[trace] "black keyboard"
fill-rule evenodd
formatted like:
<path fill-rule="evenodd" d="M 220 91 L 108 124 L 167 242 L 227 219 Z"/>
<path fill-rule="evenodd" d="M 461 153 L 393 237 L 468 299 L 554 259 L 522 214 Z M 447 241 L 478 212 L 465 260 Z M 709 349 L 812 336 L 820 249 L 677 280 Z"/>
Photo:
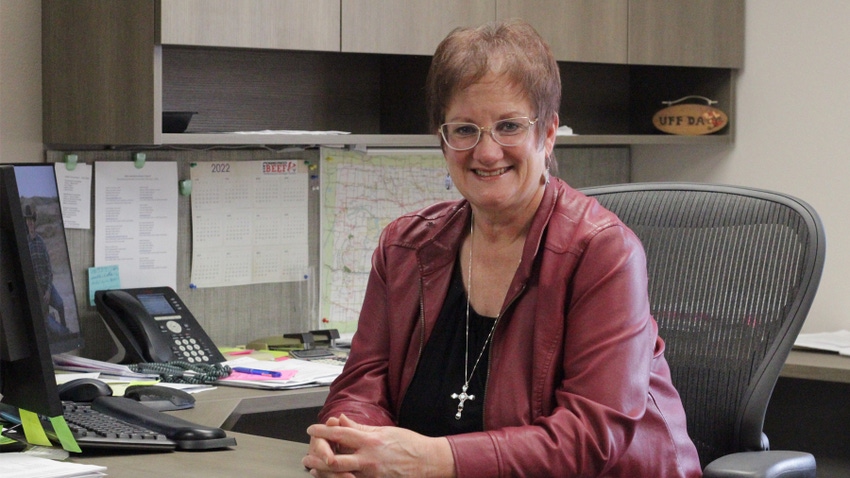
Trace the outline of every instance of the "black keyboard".
<path fill-rule="evenodd" d="M 137 401 L 123 397 L 104 396 L 96 398 L 91 402 L 63 402 L 63 415 L 81 450 L 169 451 L 174 450 L 204 450 L 230 447 L 236 445 L 235 438 L 227 436 L 223 429 L 203 426 L 157 410 Z M 58 443 L 49 420 L 43 419 L 43 425 L 50 438 Z M 3 408 L 4 416 L 10 419 L 16 409 Z"/>
<path fill-rule="evenodd" d="M 214 427 L 209 427 L 191 422 L 169 414 L 161 412 L 142 403 L 125 397 L 103 396 L 95 399 L 92 403 L 92 409 L 119 419 L 164 435 L 170 440 L 175 441 L 177 450 L 204 450 L 231 447 L 236 445 L 235 438 L 227 436 L 224 430 Z"/>
<path fill-rule="evenodd" d="M 128 450 L 145 451 L 167 451 L 174 450 L 177 446 L 176 442 L 168 438 L 163 434 L 125 421 L 93 409 L 91 403 L 63 402 L 63 415 L 79 446 L 82 450 L 91 449 Z"/>

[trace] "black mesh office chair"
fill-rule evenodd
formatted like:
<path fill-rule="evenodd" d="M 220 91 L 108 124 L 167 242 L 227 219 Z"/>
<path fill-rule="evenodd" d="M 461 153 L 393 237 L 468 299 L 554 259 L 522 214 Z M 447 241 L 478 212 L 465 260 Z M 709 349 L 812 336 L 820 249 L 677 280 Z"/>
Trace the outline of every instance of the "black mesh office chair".
<path fill-rule="evenodd" d="M 815 477 L 815 459 L 808 453 L 770 450 L 762 429 L 768 402 L 782 367 L 807 314 L 818 287 L 825 256 L 825 236 L 819 217 L 807 203 L 786 195 L 740 187 L 675 183 L 638 183 L 582 189 L 585 194 L 595 197 L 603 206 L 617 214 L 639 237 L 647 253 L 650 306 L 660 328 L 674 381 L 686 409 L 689 433 L 696 445 L 706 476 L 749 477 Z"/>

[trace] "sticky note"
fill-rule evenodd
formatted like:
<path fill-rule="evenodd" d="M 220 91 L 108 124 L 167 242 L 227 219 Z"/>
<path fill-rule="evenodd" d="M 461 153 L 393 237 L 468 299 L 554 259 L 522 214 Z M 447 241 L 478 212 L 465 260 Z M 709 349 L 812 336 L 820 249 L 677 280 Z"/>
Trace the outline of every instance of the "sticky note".
<path fill-rule="evenodd" d="M 79 453 L 82 452 L 64 418 L 64 416 L 59 416 L 55 417 L 51 417 L 50 420 L 54 430 L 63 448 L 67 451 Z"/>
<path fill-rule="evenodd" d="M 119 269 L 117 265 L 111 265 L 109 266 L 91 267 L 88 269 L 89 287 L 89 305 L 94 306 L 94 300 L 95 292 L 99 290 L 107 290 L 120 288 L 120 282 Z"/>
<path fill-rule="evenodd" d="M 19 409 L 19 413 L 27 442 L 33 445 L 37 445 L 49 447 L 52 445 L 43 428 L 37 414 L 23 409 Z"/>

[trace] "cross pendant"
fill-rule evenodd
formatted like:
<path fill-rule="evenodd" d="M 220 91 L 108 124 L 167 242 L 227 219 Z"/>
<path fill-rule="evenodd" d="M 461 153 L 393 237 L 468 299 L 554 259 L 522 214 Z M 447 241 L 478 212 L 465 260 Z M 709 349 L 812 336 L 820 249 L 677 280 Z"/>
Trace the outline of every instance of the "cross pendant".
<path fill-rule="evenodd" d="M 467 400 L 474 400 L 476 396 L 466 393 L 469 385 L 465 384 L 462 386 L 462 390 L 460 394 L 454 393 L 451 396 L 452 399 L 458 399 L 459 402 L 455 419 L 458 420 L 461 418 L 462 412 L 464 408 L 464 402 Z"/>

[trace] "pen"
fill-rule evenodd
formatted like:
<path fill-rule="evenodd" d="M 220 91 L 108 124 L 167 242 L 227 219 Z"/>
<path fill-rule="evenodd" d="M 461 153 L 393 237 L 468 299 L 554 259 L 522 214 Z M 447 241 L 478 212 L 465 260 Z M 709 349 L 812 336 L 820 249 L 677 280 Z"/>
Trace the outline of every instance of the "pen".
<path fill-rule="evenodd" d="M 259 369 L 240 367 L 234 367 L 232 370 L 237 372 L 256 375 L 275 377 L 280 377 L 282 373 L 275 371 L 263 370 Z"/>

